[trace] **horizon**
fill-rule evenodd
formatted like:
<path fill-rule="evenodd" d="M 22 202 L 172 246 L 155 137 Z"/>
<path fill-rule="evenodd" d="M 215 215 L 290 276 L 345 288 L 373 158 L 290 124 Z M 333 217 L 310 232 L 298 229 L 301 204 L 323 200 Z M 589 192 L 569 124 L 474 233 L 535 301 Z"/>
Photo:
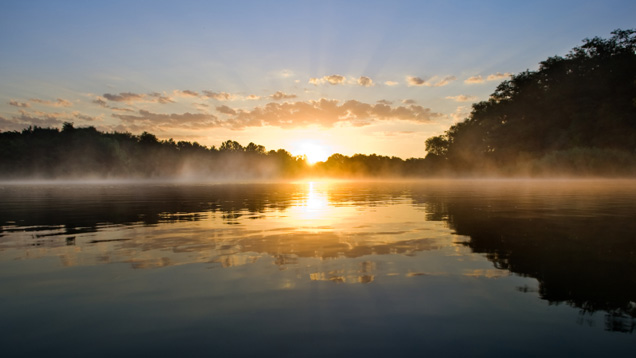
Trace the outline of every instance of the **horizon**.
<path fill-rule="evenodd" d="M 636 4 L 626 1 L 545 3 L 549 12 L 542 5 L 498 2 L 450 4 L 446 3 L 424 4 L 408 1 L 363 3 L 313 2 L 269 5 L 256 2 L 225 4 L 198 2 L 113 2 L 106 4 L 36 2 L 7 2 L 0 18 L 0 47 L 6 50 L 0 62 L 0 131 L 21 130 L 30 126 L 61 128 L 63 122 L 72 122 L 77 127 L 95 126 L 99 131 L 150 132 L 162 140 L 189 141 L 212 147 L 230 138 L 242 144 L 253 142 L 271 149 L 285 148 L 293 155 L 306 155 L 309 162 L 325 161 L 331 154 L 374 154 L 404 158 L 425 158 L 424 140 L 441 133 L 470 114 L 471 104 L 487 99 L 500 82 L 521 71 L 537 69 L 539 62 L 556 55 L 562 56 L 586 38 L 606 37 L 617 28 L 632 28 Z"/>

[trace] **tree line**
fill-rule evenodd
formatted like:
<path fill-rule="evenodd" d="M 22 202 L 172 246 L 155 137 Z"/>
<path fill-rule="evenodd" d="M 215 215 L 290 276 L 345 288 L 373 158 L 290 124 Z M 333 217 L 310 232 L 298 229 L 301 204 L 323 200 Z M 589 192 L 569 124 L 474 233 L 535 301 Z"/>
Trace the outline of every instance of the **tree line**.
<path fill-rule="evenodd" d="M 413 158 L 406 160 L 396 157 L 357 154 L 350 157 L 340 154 L 334 154 L 325 161 L 310 166 L 304 156 L 295 156 L 283 149 L 267 151 L 264 146 L 253 143 L 244 146 L 234 140 L 227 140 L 218 147 L 208 147 L 195 142 L 167 140 L 160 140 L 153 134 L 145 132 L 140 135 L 117 132 L 108 133 L 99 131 L 93 127 L 76 128 L 72 123 L 65 123 L 62 129 L 52 128 L 30 127 L 21 131 L 6 132 L 0 133 L 0 172 L 3 179 L 37 178 L 41 179 L 62 178 L 66 179 L 81 178 L 184 178 L 218 180 L 236 179 L 247 180 L 294 178 L 305 176 L 364 177 L 380 177 L 408 175 L 423 175 L 427 170 L 425 160 Z"/>
<path fill-rule="evenodd" d="M 572 50 L 565 57 L 555 56 L 541 62 L 538 70 L 522 72 L 501 83 L 488 100 L 474 104 L 468 118 L 450 127 L 444 134 L 426 140 L 427 159 L 435 160 L 437 170 L 461 174 L 470 173 L 475 174 L 494 173 L 500 175 L 552 175 L 556 174 L 597 175 L 634 175 L 636 171 L 636 30 L 615 30 L 609 39 L 598 38 L 585 39 L 583 45 Z"/>

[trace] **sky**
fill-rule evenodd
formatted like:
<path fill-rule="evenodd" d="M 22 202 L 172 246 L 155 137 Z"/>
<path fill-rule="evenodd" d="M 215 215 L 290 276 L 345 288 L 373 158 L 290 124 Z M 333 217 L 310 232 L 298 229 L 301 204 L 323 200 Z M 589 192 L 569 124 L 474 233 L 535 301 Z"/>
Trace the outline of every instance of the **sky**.
<path fill-rule="evenodd" d="M 612 30 L 636 28 L 636 1 L 395 1 L 70 1 L 3 0 L 0 4 L 0 131 L 19 131 L 30 126 L 58 127 L 69 121 L 76 127 L 95 126 L 98 130 L 155 134 L 158 138 L 191 141 L 217 147 L 226 140 L 264 145 L 268 150 L 283 148 L 295 155 L 307 154 L 323 161 L 329 154 L 377 154 L 406 158 L 426 156 L 425 139 L 445 132 L 451 125 L 466 118 L 473 103 L 487 99 L 499 83 L 517 73 L 538 68 L 539 62 L 556 55 L 564 55 L 590 37 L 610 38 Z"/>

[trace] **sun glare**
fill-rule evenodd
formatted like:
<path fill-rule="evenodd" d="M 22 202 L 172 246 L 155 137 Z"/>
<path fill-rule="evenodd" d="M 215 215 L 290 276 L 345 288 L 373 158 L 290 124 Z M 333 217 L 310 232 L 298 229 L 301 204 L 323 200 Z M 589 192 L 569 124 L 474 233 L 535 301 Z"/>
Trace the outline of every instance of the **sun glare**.
<path fill-rule="evenodd" d="M 329 156 L 324 146 L 322 146 L 313 142 L 303 142 L 298 145 L 298 153 L 306 156 L 308 164 L 312 165 L 318 162 L 327 160 Z"/>

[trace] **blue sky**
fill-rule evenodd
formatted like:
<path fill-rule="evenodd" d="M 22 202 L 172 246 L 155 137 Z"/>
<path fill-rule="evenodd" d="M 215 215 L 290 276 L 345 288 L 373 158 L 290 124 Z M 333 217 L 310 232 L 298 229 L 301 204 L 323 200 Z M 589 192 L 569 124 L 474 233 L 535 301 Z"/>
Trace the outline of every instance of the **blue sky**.
<path fill-rule="evenodd" d="M 271 149 L 284 148 L 296 154 L 309 143 L 323 148 L 325 152 L 380 154 L 407 157 L 424 157 L 423 140 L 440 133 L 469 113 L 471 103 L 485 99 L 508 75 L 535 68 L 549 56 L 564 55 L 587 37 L 608 37 L 615 28 L 636 28 L 636 1 L 314 1 L 169 1 L 2 1 L 0 19 L 0 130 L 20 130 L 30 125 L 59 127 L 67 121 L 108 131 L 153 132 L 163 139 L 188 140 L 216 146 L 230 138 L 245 144 L 252 141 Z"/>

